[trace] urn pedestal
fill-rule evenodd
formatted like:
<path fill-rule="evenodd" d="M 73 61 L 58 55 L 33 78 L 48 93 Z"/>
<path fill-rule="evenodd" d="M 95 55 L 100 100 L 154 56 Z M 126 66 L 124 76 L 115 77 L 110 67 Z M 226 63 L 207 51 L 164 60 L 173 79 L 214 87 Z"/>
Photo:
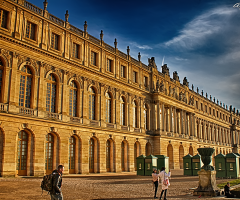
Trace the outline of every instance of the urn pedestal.
<path fill-rule="evenodd" d="M 199 177 L 199 185 L 197 189 L 195 191 L 194 189 L 193 195 L 196 196 L 213 196 L 218 196 L 220 195 L 220 191 L 216 184 L 216 171 L 213 171 L 201 169 L 198 173 Z"/>
<path fill-rule="evenodd" d="M 199 185 L 197 189 L 195 190 L 194 191 L 193 195 L 196 196 L 218 196 L 220 195 L 220 191 L 216 184 L 216 171 L 215 171 L 213 166 L 210 165 L 212 158 L 212 154 L 214 153 L 215 149 L 211 148 L 199 148 L 197 149 L 201 157 L 201 159 L 204 164 L 204 165 L 198 173 L 199 177 Z"/>

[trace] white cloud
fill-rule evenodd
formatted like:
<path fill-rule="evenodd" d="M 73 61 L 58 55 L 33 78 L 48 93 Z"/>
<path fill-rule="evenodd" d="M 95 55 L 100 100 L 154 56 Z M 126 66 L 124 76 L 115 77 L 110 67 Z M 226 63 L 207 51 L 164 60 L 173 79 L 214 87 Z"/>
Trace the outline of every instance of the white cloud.
<path fill-rule="evenodd" d="M 153 48 L 147 45 L 140 45 L 135 42 L 131 42 L 130 45 L 132 45 L 140 49 L 149 50 Z"/>
<path fill-rule="evenodd" d="M 192 49 L 197 46 L 202 45 L 205 39 L 210 36 L 220 31 L 220 30 L 225 28 L 224 23 L 225 19 L 234 14 L 237 10 L 232 8 L 220 7 L 209 10 L 208 12 L 207 12 L 195 18 L 185 25 L 183 29 L 179 31 L 179 35 L 166 42 L 162 44 L 166 47 L 173 47 L 171 46 L 179 47 L 177 46 L 182 47 L 188 49 Z"/>
<path fill-rule="evenodd" d="M 183 58 L 179 57 L 175 57 L 175 60 L 180 61 L 187 61 L 188 59 Z"/>

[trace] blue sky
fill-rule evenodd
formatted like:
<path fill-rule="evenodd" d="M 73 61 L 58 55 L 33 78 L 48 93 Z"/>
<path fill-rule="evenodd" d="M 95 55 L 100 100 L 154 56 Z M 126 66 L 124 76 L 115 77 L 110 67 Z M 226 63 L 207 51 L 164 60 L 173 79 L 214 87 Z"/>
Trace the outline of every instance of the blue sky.
<path fill-rule="evenodd" d="M 181 81 L 186 76 L 189 82 L 190 88 L 193 83 L 195 91 L 197 87 L 206 94 L 211 95 L 220 101 L 228 105 L 233 105 L 236 109 L 240 109 L 240 34 L 240 9 L 232 7 L 233 5 L 240 2 L 240 0 L 177 0 L 144 0 L 123 0 L 119 1 L 101 0 L 73 1 L 75 0 L 48 0 L 48 11 L 59 18 L 64 19 L 65 11 L 69 10 L 69 23 L 83 30 L 84 21 L 88 21 L 88 33 L 98 38 L 101 30 L 103 30 L 105 42 L 113 46 L 115 37 L 118 41 L 118 49 L 126 53 L 127 46 L 130 46 L 130 55 L 136 59 L 139 51 L 142 56 L 142 62 L 148 64 L 148 58 L 155 57 L 156 63 L 160 72 L 163 58 L 164 56 L 164 62 L 170 69 L 171 78 L 173 71 L 177 71 Z M 29 2 L 43 9 L 43 1 L 35 0 L 29 0 Z"/>

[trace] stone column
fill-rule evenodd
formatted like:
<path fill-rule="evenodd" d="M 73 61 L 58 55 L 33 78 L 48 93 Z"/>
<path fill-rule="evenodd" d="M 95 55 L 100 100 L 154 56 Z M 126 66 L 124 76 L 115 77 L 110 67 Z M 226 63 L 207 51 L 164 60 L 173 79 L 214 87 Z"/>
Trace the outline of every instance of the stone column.
<path fill-rule="evenodd" d="M 187 135 L 187 112 L 185 111 L 183 112 L 184 122 L 184 134 Z"/>
<path fill-rule="evenodd" d="M 206 140 L 206 123 L 207 122 L 203 121 L 203 139 Z"/>
<path fill-rule="evenodd" d="M 195 115 L 194 113 L 192 117 L 193 119 L 193 135 L 196 139 L 196 120 Z"/>
<path fill-rule="evenodd" d="M 180 116 L 178 115 L 180 115 L 179 111 L 176 111 L 177 125 L 177 133 L 180 134 L 181 134 L 180 121 Z"/>
<path fill-rule="evenodd" d="M 164 103 L 162 103 L 162 110 L 161 108 L 162 112 L 161 115 L 162 113 L 162 122 L 161 126 L 162 128 L 162 132 L 165 132 L 165 121 L 164 123 L 165 119 L 165 115 L 164 117 L 165 112 L 164 107 Z"/>
<path fill-rule="evenodd" d="M 5 67 L 4 70 L 4 83 L 2 83 L 2 97 L 1 95 L 2 99 L 1 97 L 3 103 L 8 103 L 9 99 L 9 86 L 10 78 L 9 80 L 11 68 L 9 67 Z M 37 90 L 36 88 L 35 90 Z"/>
<path fill-rule="evenodd" d="M 39 76 L 35 75 L 34 78 L 33 84 L 34 88 L 32 96 L 32 101 L 33 103 L 32 108 L 34 109 L 38 109 L 37 106 L 37 100 L 38 94 L 38 90 Z"/>
<path fill-rule="evenodd" d="M 193 122 L 192 113 L 189 113 L 189 136 L 193 136 Z"/>
<path fill-rule="evenodd" d="M 174 107 L 174 123 L 173 130 L 176 134 L 177 132 L 177 118 L 176 113 L 177 115 L 176 111 L 176 107 Z"/>
<path fill-rule="evenodd" d="M 89 104 L 88 100 L 89 96 L 88 91 L 88 87 L 87 78 L 82 79 L 84 80 L 83 87 L 83 123 L 85 123 L 89 124 Z"/>
<path fill-rule="evenodd" d="M 81 150 L 82 155 L 85 155 L 83 156 L 82 157 L 82 162 L 81 173 L 84 174 L 89 173 L 89 144 L 90 136 L 86 133 L 82 133 L 81 138 L 82 152 Z"/>
<path fill-rule="evenodd" d="M 107 139 L 103 137 L 102 137 L 100 138 L 99 139 L 99 161 L 100 173 L 105 173 L 106 171 L 106 143 Z"/>
<path fill-rule="evenodd" d="M 189 132 L 190 134 L 189 125 L 189 119 L 190 121 L 189 117 L 189 113 L 186 112 L 186 135 L 189 136 L 190 135 Z"/>
<path fill-rule="evenodd" d="M 169 120 L 170 124 L 169 122 L 170 127 L 169 131 L 172 132 L 173 132 L 173 117 L 172 116 L 173 112 L 172 111 L 173 107 L 171 105 L 169 108 Z"/>
<path fill-rule="evenodd" d="M 169 132 L 170 131 L 169 128 L 169 108 L 167 107 L 165 108 L 166 118 L 166 131 Z"/>
<path fill-rule="evenodd" d="M 219 142 L 222 143 L 222 139 L 221 126 L 219 129 Z"/>
<path fill-rule="evenodd" d="M 137 109 L 137 128 L 141 128 L 141 116 L 143 112 L 142 113 L 142 108 L 141 101 L 139 98 Z"/>
<path fill-rule="evenodd" d="M 181 130 L 181 134 L 184 134 L 184 130 L 183 121 L 183 111 L 181 108 L 180 115 L 180 122 Z"/>
<path fill-rule="evenodd" d="M 157 101 L 157 130 L 160 131 L 160 103 L 161 102 Z"/>
<path fill-rule="evenodd" d="M 120 137 L 121 136 L 116 136 L 115 139 L 115 164 L 116 172 L 119 173 L 117 172 L 122 172 L 121 163 L 121 145 L 122 141 Z"/>
<path fill-rule="evenodd" d="M 18 99 L 19 97 L 17 93 L 17 82 L 19 82 L 18 78 L 17 80 L 18 75 L 17 77 L 18 65 L 17 67 L 18 60 L 17 56 L 13 56 L 12 59 L 12 67 L 11 76 L 11 80 L 15 80 L 16 81 L 11 81 L 10 84 L 11 84 L 10 87 L 9 104 L 9 112 L 11 112 L 16 113 L 17 111 L 16 106 L 18 106 Z"/>
<path fill-rule="evenodd" d="M 131 117 L 129 115 L 129 104 L 127 101 L 125 104 L 126 109 L 125 107 L 125 125 L 128 126 L 129 126 L 129 116 L 131 120 Z"/>
<path fill-rule="evenodd" d="M 120 123 L 120 114 L 121 116 L 120 109 L 120 101 L 121 95 L 120 97 L 120 92 L 117 88 L 116 90 L 116 98 L 117 96 L 116 100 L 115 109 L 113 112 L 115 112 L 116 120 L 117 128 L 121 128 L 119 127 Z"/>
<path fill-rule="evenodd" d="M 61 105 L 62 109 L 63 121 L 68 121 L 67 119 L 67 115 L 69 115 L 69 89 L 67 83 L 67 75 L 65 71 L 63 73 L 63 88 L 62 92 L 63 90 L 62 94 L 63 98 L 61 96 L 62 100 L 62 107 Z"/>
<path fill-rule="evenodd" d="M 218 133 L 218 126 L 216 124 L 216 134 L 215 132 L 216 136 L 216 142 L 219 142 Z"/>
<path fill-rule="evenodd" d="M 105 128 L 106 116 L 106 99 L 104 91 L 105 92 L 104 84 L 99 84 L 101 85 L 100 90 L 100 95 L 98 95 L 98 99 L 99 98 L 102 100 L 97 102 L 101 103 L 98 105 L 100 105 L 100 109 L 99 107 L 98 109 L 100 113 L 100 119 L 99 119 L 101 122 L 101 126 L 104 126 Z"/>
<path fill-rule="evenodd" d="M 116 98 L 112 98 L 112 102 L 111 115 L 111 119 L 112 121 L 111 122 L 115 124 L 116 122 L 116 114 L 115 116 L 116 108 Z"/>

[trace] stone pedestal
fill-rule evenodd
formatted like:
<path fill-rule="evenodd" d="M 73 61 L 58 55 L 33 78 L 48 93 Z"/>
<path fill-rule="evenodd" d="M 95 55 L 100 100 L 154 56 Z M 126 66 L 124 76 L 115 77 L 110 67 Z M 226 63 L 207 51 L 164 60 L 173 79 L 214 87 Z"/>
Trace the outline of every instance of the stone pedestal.
<path fill-rule="evenodd" d="M 199 185 L 197 189 L 195 190 L 194 191 L 193 195 L 196 196 L 219 196 L 220 194 L 220 189 L 217 187 L 216 182 L 216 171 L 213 171 L 201 169 L 202 170 L 198 172 L 199 178 Z"/>

